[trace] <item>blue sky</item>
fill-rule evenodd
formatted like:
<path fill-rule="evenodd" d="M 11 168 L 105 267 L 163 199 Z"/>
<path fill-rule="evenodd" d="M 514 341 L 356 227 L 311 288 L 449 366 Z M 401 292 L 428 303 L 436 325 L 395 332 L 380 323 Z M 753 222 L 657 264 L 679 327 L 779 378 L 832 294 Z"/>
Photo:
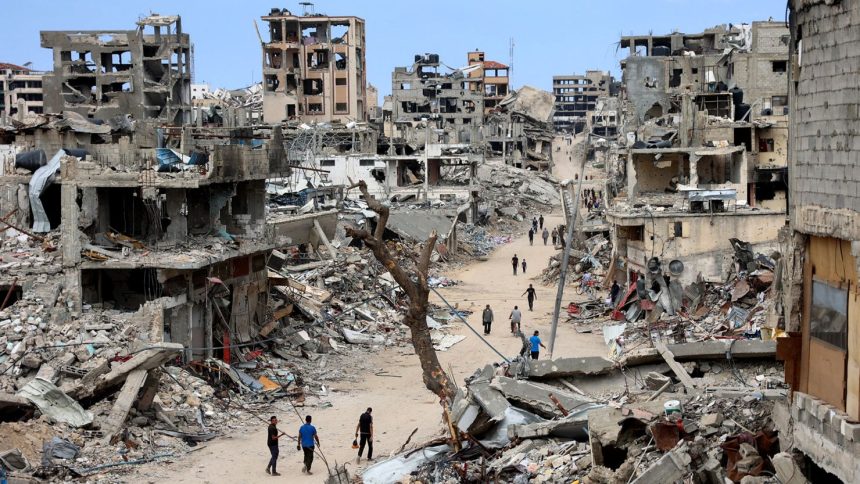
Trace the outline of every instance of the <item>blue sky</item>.
<path fill-rule="evenodd" d="M 716 24 L 785 19 L 785 0 L 552 0 L 515 1 L 436 0 L 425 2 L 410 0 L 315 0 L 317 13 L 360 16 L 367 21 L 367 47 L 368 79 L 384 94 L 389 93 L 392 68 L 411 64 L 414 53 L 437 52 L 445 64 L 454 67 L 465 65 L 466 52 L 478 48 L 485 51 L 488 59 L 509 63 L 509 38 L 514 37 L 514 88 L 526 84 L 549 90 L 552 75 L 579 73 L 591 68 L 619 72 L 617 46 L 620 35 L 663 34 L 676 30 L 693 33 Z M 219 0 L 0 0 L 4 22 L 0 34 L 0 62 L 23 63 L 32 61 L 35 68 L 50 69 L 50 51 L 39 46 L 39 30 L 132 29 L 137 18 L 152 12 L 182 15 L 183 29 L 190 34 L 195 50 L 195 82 L 206 82 L 216 87 L 239 88 L 261 79 L 261 57 L 259 43 L 252 23 L 256 20 L 264 36 L 267 29 L 258 18 L 275 6 L 302 13 L 298 1 L 256 0 L 229 1 Z"/>

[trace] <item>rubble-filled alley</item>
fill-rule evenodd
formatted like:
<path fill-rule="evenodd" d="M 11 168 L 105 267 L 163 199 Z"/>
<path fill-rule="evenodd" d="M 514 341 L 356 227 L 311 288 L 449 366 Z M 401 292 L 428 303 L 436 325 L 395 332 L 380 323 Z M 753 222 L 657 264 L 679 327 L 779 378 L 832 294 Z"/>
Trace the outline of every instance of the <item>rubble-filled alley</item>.
<path fill-rule="evenodd" d="M 379 59 L 377 38 L 387 29 L 363 6 L 339 16 L 319 13 L 311 2 L 253 12 L 258 81 L 237 89 L 197 83 L 195 72 L 210 55 L 195 12 L 177 6 L 180 15 L 143 14 L 127 28 L 42 30 L 23 40 L 45 50 L 51 68 L 0 63 L 0 483 L 77 482 L 212 482 L 441 483 L 754 484 L 860 482 L 860 348 L 858 344 L 858 166 L 856 73 L 860 70 L 860 6 L 840 0 L 791 0 L 769 18 L 720 23 L 725 13 L 708 13 L 710 29 L 655 34 L 648 24 L 615 39 L 615 64 L 554 74 L 542 82 L 515 60 L 515 41 L 486 51 L 457 43 L 461 60 L 449 59 L 448 47 L 407 43 L 415 57 Z"/>

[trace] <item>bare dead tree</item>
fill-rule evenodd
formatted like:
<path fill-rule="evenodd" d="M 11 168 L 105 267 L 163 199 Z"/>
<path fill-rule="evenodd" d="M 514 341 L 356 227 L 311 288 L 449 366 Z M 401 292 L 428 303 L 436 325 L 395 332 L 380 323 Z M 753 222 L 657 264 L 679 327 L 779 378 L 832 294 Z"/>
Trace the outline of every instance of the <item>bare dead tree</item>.
<path fill-rule="evenodd" d="M 362 240 L 376 258 L 392 276 L 404 291 L 410 303 L 402 322 L 410 329 L 413 348 L 419 358 L 423 374 L 423 380 L 426 388 L 447 402 L 452 401 L 457 389 L 442 368 L 432 343 L 430 330 L 427 324 L 428 301 L 430 289 L 427 280 L 431 256 L 437 240 L 437 234 L 434 230 L 418 254 L 418 259 L 412 268 L 408 268 L 394 257 L 383 240 L 383 236 L 389 217 L 389 208 L 381 203 L 369 194 L 366 183 L 362 180 L 351 185 L 349 189 L 358 187 L 369 207 L 378 215 L 378 221 L 373 234 L 369 230 L 352 227 L 346 227 L 346 235 Z"/>

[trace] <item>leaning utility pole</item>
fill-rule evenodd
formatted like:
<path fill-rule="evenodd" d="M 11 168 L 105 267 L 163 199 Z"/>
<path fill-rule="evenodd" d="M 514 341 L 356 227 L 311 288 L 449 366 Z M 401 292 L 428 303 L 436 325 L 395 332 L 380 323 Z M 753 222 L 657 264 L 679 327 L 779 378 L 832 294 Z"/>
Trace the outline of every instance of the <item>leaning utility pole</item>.
<path fill-rule="evenodd" d="M 553 314 L 551 332 L 548 350 L 549 356 L 552 359 L 556 337 L 561 304 L 564 290 L 575 224 L 579 210 L 582 183 L 584 178 L 584 168 L 587 156 L 585 153 L 582 157 L 575 199 L 570 203 L 566 203 L 566 198 L 569 198 L 569 190 L 565 187 L 562 197 L 562 203 L 567 205 L 569 211 L 574 212 L 568 216 L 566 231 L 565 246 L 561 263 L 559 284 Z"/>

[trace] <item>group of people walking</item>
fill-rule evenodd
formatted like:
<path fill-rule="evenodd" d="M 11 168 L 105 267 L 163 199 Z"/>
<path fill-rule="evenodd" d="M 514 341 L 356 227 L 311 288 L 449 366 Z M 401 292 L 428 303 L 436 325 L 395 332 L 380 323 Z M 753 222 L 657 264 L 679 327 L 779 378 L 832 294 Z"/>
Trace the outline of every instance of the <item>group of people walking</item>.
<path fill-rule="evenodd" d="M 312 416 L 308 415 L 305 419 L 305 423 L 299 428 L 297 439 L 297 450 L 303 452 L 303 464 L 302 473 L 312 475 L 311 468 L 315 453 L 320 445 L 320 441 L 316 427 L 312 423 Z M 372 414 L 372 408 L 368 407 L 365 412 L 360 415 L 355 432 L 355 439 L 352 447 L 358 449 L 358 456 L 355 463 L 359 463 L 366 446 L 368 450 L 367 461 L 373 460 L 373 442 L 374 430 Z M 266 469 L 266 473 L 273 476 L 281 476 L 277 471 L 277 462 L 279 455 L 279 438 L 287 435 L 277 429 L 278 420 L 276 416 L 272 416 L 268 427 L 267 438 L 267 446 L 270 452 L 270 459 Z"/>

